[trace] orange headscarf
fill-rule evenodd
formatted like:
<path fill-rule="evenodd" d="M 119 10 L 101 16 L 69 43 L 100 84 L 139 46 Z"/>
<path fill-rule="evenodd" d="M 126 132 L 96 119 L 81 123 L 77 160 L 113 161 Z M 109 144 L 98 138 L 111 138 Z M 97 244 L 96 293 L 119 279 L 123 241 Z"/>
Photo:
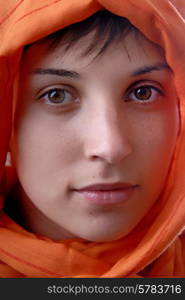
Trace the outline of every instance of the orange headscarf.
<path fill-rule="evenodd" d="M 1 209 L 0 216 L 0 277 L 185 277 L 185 239 L 183 233 L 185 221 L 185 81 L 185 4 L 184 0 L 91 0 L 0 0 L 0 150 L 1 208 L 3 208 L 4 197 L 3 192 L 3 184 L 10 184 L 10 177 L 6 175 L 5 161 L 11 133 L 13 88 L 16 75 L 19 69 L 22 47 L 66 26 L 85 19 L 100 9 L 107 9 L 114 13 L 127 18 L 148 38 L 164 48 L 167 62 L 175 73 L 175 83 L 179 100 L 180 120 L 181 124 L 168 180 L 163 194 L 152 209 L 130 234 L 119 240 L 105 243 L 85 241 L 81 239 L 74 239 L 62 241 L 53 241 L 48 238 L 28 232 L 12 220 Z"/>

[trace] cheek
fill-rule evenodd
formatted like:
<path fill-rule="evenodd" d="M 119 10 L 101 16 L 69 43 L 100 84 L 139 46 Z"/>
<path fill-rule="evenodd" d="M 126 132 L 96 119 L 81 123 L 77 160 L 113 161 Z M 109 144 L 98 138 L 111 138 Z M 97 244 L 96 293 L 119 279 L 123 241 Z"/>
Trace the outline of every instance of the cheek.
<path fill-rule="evenodd" d="M 36 158 L 41 160 L 46 159 L 50 157 L 58 159 L 59 157 L 65 159 L 71 156 L 73 152 L 76 133 L 75 132 L 75 126 L 73 129 L 73 125 L 69 126 L 69 125 L 62 121 L 62 117 L 58 118 L 40 112 L 34 109 L 33 112 L 26 114 L 21 120 L 18 124 L 16 132 L 17 146 L 19 149 L 19 155 L 21 159 L 28 156 L 32 159 Z"/>
<path fill-rule="evenodd" d="M 67 126 L 61 119 L 48 116 L 34 110 L 28 113 L 17 122 L 17 128 L 15 134 L 15 138 L 16 142 L 15 146 L 16 150 L 16 165 L 19 178 L 26 191 L 29 191 L 33 196 L 33 192 L 44 195 L 47 193 L 49 188 L 52 194 L 54 190 L 58 191 L 58 186 L 61 186 L 61 181 L 65 185 L 67 176 L 72 173 L 74 163 L 79 155 L 79 145 L 75 128 L 67 123 Z"/>
<path fill-rule="evenodd" d="M 164 183 L 164 181 L 166 178 L 175 148 L 177 137 L 178 130 L 179 126 L 178 107 L 173 101 L 170 106 L 166 106 L 150 114 L 145 114 L 141 117 L 139 123 L 138 121 L 139 127 L 135 122 L 135 126 L 132 129 L 134 133 L 138 133 L 135 136 L 135 148 L 137 152 L 136 164 L 143 174 L 141 177 L 146 186 L 150 189 L 158 191 Z"/>

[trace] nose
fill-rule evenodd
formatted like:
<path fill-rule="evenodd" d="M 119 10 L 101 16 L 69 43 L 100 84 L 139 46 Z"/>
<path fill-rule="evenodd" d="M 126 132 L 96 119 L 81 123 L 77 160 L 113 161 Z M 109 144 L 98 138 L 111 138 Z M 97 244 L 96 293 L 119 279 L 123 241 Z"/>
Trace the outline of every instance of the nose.
<path fill-rule="evenodd" d="M 109 109 L 105 111 L 100 111 L 92 115 L 91 116 L 91 120 L 88 127 L 88 131 L 85 146 L 85 154 L 88 159 L 93 160 L 101 160 L 105 161 L 110 164 L 118 164 L 133 151 L 132 150 L 128 137 L 128 126 L 126 121 L 120 113 L 114 109 Z"/>

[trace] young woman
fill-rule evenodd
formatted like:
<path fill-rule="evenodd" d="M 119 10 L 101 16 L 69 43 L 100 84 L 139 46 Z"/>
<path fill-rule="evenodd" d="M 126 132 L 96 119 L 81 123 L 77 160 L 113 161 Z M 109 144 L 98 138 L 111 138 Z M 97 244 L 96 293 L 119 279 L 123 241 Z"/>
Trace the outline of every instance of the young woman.
<path fill-rule="evenodd" d="M 2 209 L 0 217 L 0 277 L 185 277 L 183 229 L 185 218 L 184 179 L 184 102 L 185 93 L 183 80 L 185 71 L 185 55 L 182 35 L 184 23 L 183 14 L 183 3 L 179 1 L 119 1 L 69 1 L 50 1 L 44 6 L 39 2 L 25 5 L 24 1 L 11 4 L 2 10 L 2 22 L 1 26 L 2 44 L 0 49 L 1 59 L 1 152 L 1 181 Z M 9 151 L 11 160 L 7 167 L 6 156 Z"/>

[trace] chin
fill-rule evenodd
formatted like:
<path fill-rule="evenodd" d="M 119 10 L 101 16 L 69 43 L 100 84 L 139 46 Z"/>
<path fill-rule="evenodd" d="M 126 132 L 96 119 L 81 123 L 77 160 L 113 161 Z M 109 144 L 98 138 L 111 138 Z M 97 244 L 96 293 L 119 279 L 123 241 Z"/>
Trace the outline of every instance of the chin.
<path fill-rule="evenodd" d="M 118 240 L 124 237 L 127 233 L 123 233 L 123 231 L 120 235 L 120 233 L 107 234 L 107 230 L 105 233 L 102 233 L 98 232 L 98 234 L 94 232 L 92 233 L 88 233 L 79 235 L 79 239 L 80 238 L 93 242 L 109 242 Z"/>

